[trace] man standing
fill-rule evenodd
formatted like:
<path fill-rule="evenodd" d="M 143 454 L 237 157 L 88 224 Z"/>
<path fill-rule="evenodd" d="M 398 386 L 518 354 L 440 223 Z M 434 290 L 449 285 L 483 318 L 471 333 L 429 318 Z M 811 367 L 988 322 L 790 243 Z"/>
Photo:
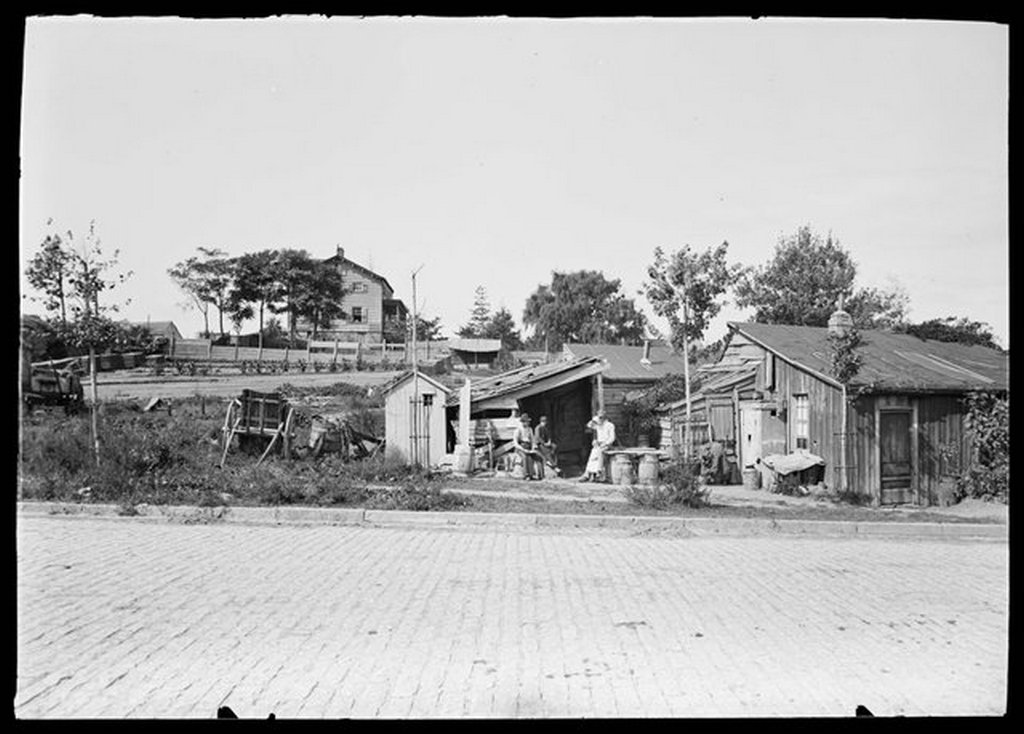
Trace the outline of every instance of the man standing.
<path fill-rule="evenodd" d="M 616 437 L 614 424 L 606 418 L 604 410 L 600 410 L 587 424 L 587 428 L 594 432 L 594 438 L 592 448 L 584 474 L 580 481 L 587 482 L 592 480 L 599 481 L 604 480 L 604 459 L 605 453 L 615 443 Z"/>
<path fill-rule="evenodd" d="M 520 418 L 520 424 L 514 431 L 512 441 L 516 454 L 523 460 L 525 477 L 528 480 L 543 479 L 543 465 L 541 455 L 535 450 L 534 441 L 534 434 L 530 427 L 530 416 L 524 412 Z"/>
<path fill-rule="evenodd" d="M 543 457 L 545 464 L 552 469 L 556 476 L 560 475 L 560 470 L 557 466 L 557 445 L 553 442 L 553 438 L 550 426 L 549 427 L 547 416 L 541 416 L 534 435 L 536 448 Z"/>

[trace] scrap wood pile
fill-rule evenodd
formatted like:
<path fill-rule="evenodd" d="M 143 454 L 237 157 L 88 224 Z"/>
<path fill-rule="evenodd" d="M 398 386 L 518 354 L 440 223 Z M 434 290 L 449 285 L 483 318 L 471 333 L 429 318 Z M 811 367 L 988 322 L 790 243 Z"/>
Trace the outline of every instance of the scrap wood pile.
<path fill-rule="evenodd" d="M 383 450 L 384 441 L 356 429 L 353 425 L 354 414 L 349 413 L 315 414 L 311 420 L 308 448 L 314 459 L 323 453 L 337 453 L 348 459 L 359 459 L 373 457 Z"/>

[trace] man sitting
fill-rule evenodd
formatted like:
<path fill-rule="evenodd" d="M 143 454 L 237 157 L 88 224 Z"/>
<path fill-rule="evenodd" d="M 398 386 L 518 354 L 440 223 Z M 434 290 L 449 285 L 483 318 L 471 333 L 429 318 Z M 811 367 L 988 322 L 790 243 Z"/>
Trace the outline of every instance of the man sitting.
<path fill-rule="evenodd" d="M 560 475 L 560 470 L 557 466 L 557 445 L 554 443 L 552 433 L 548 421 L 547 416 L 541 416 L 537 427 L 534 434 L 534 443 L 536 448 L 543 458 L 544 463 L 553 470 L 556 476 Z"/>

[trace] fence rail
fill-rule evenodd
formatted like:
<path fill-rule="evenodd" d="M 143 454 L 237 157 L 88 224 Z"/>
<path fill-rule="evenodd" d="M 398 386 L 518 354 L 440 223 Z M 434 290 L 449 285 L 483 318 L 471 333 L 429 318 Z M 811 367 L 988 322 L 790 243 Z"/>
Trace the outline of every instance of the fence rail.
<path fill-rule="evenodd" d="M 404 344 L 383 343 L 369 344 L 358 342 L 326 341 L 309 341 L 306 347 L 298 349 L 263 348 L 247 346 L 216 346 L 208 339 L 182 339 L 170 341 L 168 357 L 175 360 L 230 362 L 235 361 L 264 361 L 268 362 L 297 361 L 328 363 L 336 361 L 379 363 L 385 359 L 389 361 L 411 361 L 412 351 Z M 448 355 L 446 341 L 417 344 L 417 359 L 437 359 Z"/>

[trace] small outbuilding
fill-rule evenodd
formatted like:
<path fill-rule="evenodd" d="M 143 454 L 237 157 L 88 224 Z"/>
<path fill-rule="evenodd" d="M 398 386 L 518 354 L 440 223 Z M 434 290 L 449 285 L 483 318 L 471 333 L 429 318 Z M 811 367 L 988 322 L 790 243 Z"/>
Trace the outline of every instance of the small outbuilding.
<path fill-rule="evenodd" d="M 428 467 L 439 465 L 445 456 L 447 439 L 446 432 L 446 406 L 452 389 L 423 373 L 407 371 L 384 387 L 385 403 L 385 451 L 388 456 L 394 457 L 410 465 Z"/>
<path fill-rule="evenodd" d="M 497 339 L 467 338 L 458 338 L 447 341 L 452 359 L 452 366 L 457 369 L 491 368 L 498 359 L 502 346 L 501 340 Z"/>

